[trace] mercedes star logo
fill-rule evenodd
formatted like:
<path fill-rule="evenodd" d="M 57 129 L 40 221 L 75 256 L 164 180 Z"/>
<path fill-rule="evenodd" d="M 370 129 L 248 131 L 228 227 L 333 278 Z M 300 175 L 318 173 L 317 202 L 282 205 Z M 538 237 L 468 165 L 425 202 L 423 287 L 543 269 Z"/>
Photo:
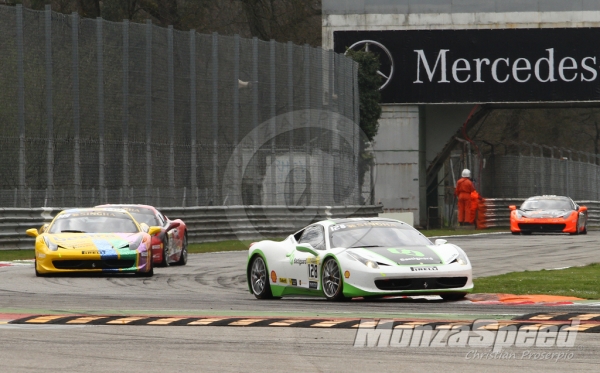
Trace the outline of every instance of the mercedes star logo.
<path fill-rule="evenodd" d="M 384 84 L 378 89 L 381 90 L 389 84 L 393 75 L 394 71 L 394 62 L 391 54 L 389 50 L 382 44 L 376 41 L 370 40 L 362 40 L 351 45 L 348 49 L 360 49 L 364 44 L 365 51 L 372 52 L 378 55 L 381 63 L 382 68 L 387 72 L 387 75 L 380 70 L 376 72 L 385 79 Z"/>

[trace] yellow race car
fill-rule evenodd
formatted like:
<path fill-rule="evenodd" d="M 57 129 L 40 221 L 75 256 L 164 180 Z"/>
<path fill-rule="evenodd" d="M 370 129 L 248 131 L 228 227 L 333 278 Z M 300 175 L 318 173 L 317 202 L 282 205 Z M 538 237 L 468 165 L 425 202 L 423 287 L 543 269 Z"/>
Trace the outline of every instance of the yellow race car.
<path fill-rule="evenodd" d="M 160 232 L 161 228 L 155 226 L 149 227 L 145 224 L 139 225 L 126 210 L 112 208 L 83 208 L 65 210 L 59 213 L 48 226 L 44 225 L 42 233 L 35 228 L 27 230 L 26 234 L 35 238 L 35 272 L 37 276 L 55 273 L 102 272 L 113 273 L 135 273 L 142 276 L 153 276 L 153 270 L 151 248 L 151 235 Z"/>

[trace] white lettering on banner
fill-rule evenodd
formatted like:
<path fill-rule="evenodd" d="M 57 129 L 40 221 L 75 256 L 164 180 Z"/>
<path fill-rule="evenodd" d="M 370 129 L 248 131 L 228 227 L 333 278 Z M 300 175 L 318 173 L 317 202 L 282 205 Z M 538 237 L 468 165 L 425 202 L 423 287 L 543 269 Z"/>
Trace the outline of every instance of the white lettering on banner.
<path fill-rule="evenodd" d="M 582 59 L 582 67 L 586 70 L 592 73 L 593 77 L 589 79 L 585 77 L 583 73 L 581 75 L 581 81 L 593 81 L 597 78 L 597 74 L 596 70 L 592 67 L 586 64 L 586 60 L 591 60 L 595 65 L 596 63 L 596 57 L 586 57 Z"/>
<path fill-rule="evenodd" d="M 575 73 L 573 77 L 569 80 L 564 74 L 564 70 L 572 70 L 577 69 L 577 63 L 575 59 L 571 57 L 565 57 L 560 61 L 559 66 L 559 75 L 563 81 L 569 82 L 574 81 L 577 77 L 578 73 Z M 565 61 L 569 61 L 571 62 L 570 66 L 565 66 Z"/>
<path fill-rule="evenodd" d="M 512 72 L 513 72 L 513 78 L 518 82 L 522 83 L 526 82 L 531 78 L 531 74 L 527 74 L 527 77 L 524 79 L 520 79 L 518 76 L 518 72 L 521 71 L 526 71 L 531 69 L 531 65 L 529 61 L 524 58 L 520 58 L 514 61 Z M 519 67 L 519 62 L 522 61 L 525 63 L 523 67 Z"/>
<path fill-rule="evenodd" d="M 489 58 L 474 58 L 474 72 L 470 61 L 464 58 L 458 58 L 452 61 L 447 58 L 451 49 L 440 49 L 432 68 L 423 50 L 413 50 L 417 54 L 416 65 L 416 79 L 412 84 L 422 84 L 421 71 L 425 71 L 426 79 L 431 83 L 452 83 L 448 78 L 447 67 L 451 62 L 451 75 L 453 82 L 460 83 L 484 83 L 483 76 L 490 65 L 489 71 L 494 81 L 498 83 L 505 83 L 512 79 L 519 83 L 525 83 L 531 81 L 532 75 L 532 62 L 526 58 L 516 58 L 511 64 L 511 59 L 507 57 L 495 59 L 492 63 Z M 533 66 L 533 76 L 541 83 L 561 81 L 566 82 L 574 82 L 579 76 L 581 81 L 591 82 L 597 79 L 598 75 L 596 68 L 596 57 L 583 57 L 580 64 L 575 58 L 568 56 L 561 58 L 556 69 L 555 62 L 555 51 L 553 47 L 547 50 L 547 57 L 538 58 Z M 437 82 L 433 80 L 438 71 L 440 78 Z M 556 70 L 560 79 L 555 78 Z M 541 74 L 546 74 L 547 65 L 547 77 Z"/>
<path fill-rule="evenodd" d="M 570 325 L 551 325 L 525 324 L 520 326 L 514 325 L 500 325 L 497 320 L 476 320 L 471 324 L 464 324 L 452 325 L 449 330 L 446 326 L 416 325 L 407 324 L 394 326 L 394 320 L 388 319 L 383 319 L 377 322 L 372 319 L 362 319 L 355 335 L 354 347 L 457 347 L 490 348 L 493 354 L 501 353 L 505 347 L 530 348 L 546 348 L 550 347 L 569 348 L 574 346 L 580 321 L 576 319 L 572 321 Z"/>
<path fill-rule="evenodd" d="M 500 80 L 498 79 L 497 70 L 497 66 L 499 61 L 504 61 L 508 67 L 509 65 L 509 59 L 507 58 L 500 58 L 496 60 L 495 60 L 493 64 L 492 65 L 492 75 L 495 81 L 499 82 L 500 83 L 505 83 L 509 78 L 509 74 L 507 73 L 506 77 L 504 80 Z"/>
<path fill-rule="evenodd" d="M 450 50 L 446 49 L 441 49 L 436 60 L 433 70 L 430 68 L 427 60 L 423 50 L 415 50 L 418 56 L 417 61 L 417 80 L 412 83 L 424 83 L 420 79 L 420 73 L 421 59 L 423 62 L 423 66 L 424 66 L 430 82 L 433 80 L 434 73 L 437 69 L 438 65 L 441 60 L 441 80 L 437 83 L 450 83 L 446 77 L 446 53 Z"/>
<path fill-rule="evenodd" d="M 458 71 L 470 71 L 470 66 L 469 62 L 465 59 L 461 58 L 458 58 L 454 63 L 452 67 L 452 73 L 454 80 L 458 82 L 459 83 L 465 83 L 470 80 L 471 74 L 468 74 L 465 79 L 461 80 L 459 79 L 458 75 Z M 464 67 L 458 67 L 458 63 L 463 63 Z"/>
<path fill-rule="evenodd" d="M 549 53 L 549 57 L 547 58 L 539 58 L 535 65 L 535 75 L 537 79 L 541 82 L 553 82 L 557 80 L 554 77 L 554 50 L 555 49 L 551 48 L 550 49 L 546 49 Z M 540 66 L 543 61 L 547 62 L 549 68 L 548 77 L 546 80 L 542 79 L 540 75 Z"/>
<path fill-rule="evenodd" d="M 474 59 L 474 60 L 476 63 L 476 79 L 474 82 L 483 82 L 485 81 L 481 80 L 481 73 L 482 63 L 485 63 L 486 65 L 490 65 L 490 60 L 486 58 L 482 58 L 484 59 Z"/>

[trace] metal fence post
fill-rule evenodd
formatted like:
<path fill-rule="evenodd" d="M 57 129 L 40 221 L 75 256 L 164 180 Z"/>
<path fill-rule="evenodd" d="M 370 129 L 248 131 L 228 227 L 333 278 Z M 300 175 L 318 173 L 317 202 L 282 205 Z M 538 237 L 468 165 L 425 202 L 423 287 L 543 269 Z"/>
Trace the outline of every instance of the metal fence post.
<path fill-rule="evenodd" d="M 352 75 L 353 89 L 353 94 L 354 100 L 353 105 L 354 109 L 353 116 L 354 158 L 355 161 L 354 168 L 357 195 L 356 200 L 357 205 L 363 204 L 361 186 L 364 182 L 364 179 L 359 181 L 360 173 L 361 147 L 360 140 L 361 142 L 360 123 L 360 105 L 358 81 L 358 73 L 359 67 L 358 63 L 354 62 L 352 63 L 353 69 Z M 369 172 L 373 172 L 372 168 Z M 371 203 L 375 203 L 372 200 Z"/>
<path fill-rule="evenodd" d="M 276 71 L 276 42 L 272 38 L 269 45 L 270 60 L 269 64 L 270 68 L 270 133 L 272 134 L 271 145 L 271 187 L 270 204 L 276 206 L 277 202 L 276 161 L 276 140 L 275 136 L 276 130 Z"/>
<path fill-rule="evenodd" d="M 16 188 L 15 190 L 15 207 L 21 204 L 20 203 L 18 195 L 20 195 L 22 199 L 24 199 L 26 178 L 25 175 L 26 157 L 25 146 L 25 124 L 24 93 L 25 89 L 24 84 L 24 61 L 23 38 L 23 8 L 21 4 L 16 4 L 16 28 L 17 38 L 16 42 L 17 50 L 17 68 L 18 90 L 18 117 L 17 117 L 19 128 L 19 182 L 18 193 Z"/>
<path fill-rule="evenodd" d="M 196 94 L 196 31 L 193 29 L 189 31 L 190 35 L 190 126 L 191 148 L 191 190 L 197 189 L 197 177 L 196 173 L 197 169 L 197 128 L 196 107 L 197 103 Z M 196 205 L 198 204 L 198 200 L 196 198 Z"/>
<path fill-rule="evenodd" d="M 295 196 L 295 184 L 293 168 L 294 170 L 294 146 L 293 148 L 294 140 L 293 131 L 294 127 L 293 118 L 294 103 L 293 101 L 294 95 L 293 88 L 294 90 L 293 79 L 293 44 L 290 42 L 286 43 L 287 55 L 288 100 L 287 111 L 290 115 L 288 116 L 289 130 L 288 136 L 289 142 L 289 173 L 285 181 L 289 181 L 289 198 L 285 205 L 289 204 L 293 206 L 296 205 Z"/>
<path fill-rule="evenodd" d="M 49 189 L 52 195 L 53 187 L 54 145 L 53 122 L 53 103 L 52 72 L 53 68 L 52 61 L 52 44 L 51 40 L 52 36 L 52 18 L 51 7 L 48 3 L 45 7 L 45 56 L 46 78 L 46 105 L 47 127 L 47 135 L 48 139 L 47 148 L 47 189 Z"/>
<path fill-rule="evenodd" d="M 305 141 L 305 173 L 304 177 L 305 183 L 305 189 L 308 189 L 308 194 L 309 198 L 305 202 L 306 205 L 310 205 L 313 201 L 312 190 L 313 192 L 312 183 L 312 177 L 311 170 L 312 172 L 310 152 L 310 123 L 307 122 L 304 129 L 305 135 L 304 143 Z M 310 111 L 310 67 L 311 53 L 309 44 L 305 44 L 303 50 L 303 66 L 304 88 L 305 111 Z"/>
<path fill-rule="evenodd" d="M 233 147 L 237 146 L 239 141 L 239 113 L 240 109 L 239 102 L 240 60 L 240 38 L 238 34 L 234 34 L 233 66 L 233 77 L 232 81 L 233 85 Z M 241 161 L 244 155 L 243 148 L 242 151 L 237 151 L 238 155 L 237 159 L 231 159 L 235 165 L 235 172 L 233 172 L 233 177 L 232 184 L 237 187 L 242 179 Z M 242 200 L 242 196 L 230 195 L 230 203 L 234 205 L 243 204 Z M 229 191 L 237 190 L 237 188 L 233 189 Z"/>
<path fill-rule="evenodd" d="M 106 201 L 102 200 L 105 195 L 105 165 L 104 142 L 105 137 L 104 110 L 104 91 L 103 46 L 103 20 L 100 16 L 96 18 L 97 54 L 97 68 L 98 76 L 97 74 L 98 94 L 98 120 L 99 142 L 99 198 L 101 203 Z"/>
<path fill-rule="evenodd" d="M 148 19 L 146 22 L 146 58 L 145 75 L 146 79 L 145 90 L 145 104 L 146 126 L 146 183 L 145 200 L 148 205 L 150 201 L 152 182 L 152 150 L 151 146 L 152 136 L 152 22 Z"/>
<path fill-rule="evenodd" d="M 258 107 L 259 103 L 258 80 L 258 38 L 253 36 L 252 43 L 252 95 L 253 99 L 252 106 L 252 117 L 253 139 L 253 197 L 252 204 L 263 204 L 260 194 L 258 169 L 259 159 L 257 155 L 259 149 L 257 128 L 258 126 Z"/>
<path fill-rule="evenodd" d="M 218 128 L 219 121 L 218 118 L 218 75 L 219 71 L 218 66 L 218 35 L 216 32 L 212 34 L 212 115 L 213 137 L 213 180 L 212 203 L 214 205 L 221 203 L 217 201 L 218 193 Z"/>
<path fill-rule="evenodd" d="M 172 206 L 176 206 L 175 193 L 175 177 L 174 173 L 175 167 L 174 133 L 175 121 L 174 113 L 175 109 L 174 88 L 174 82 L 173 41 L 173 26 L 169 24 L 167 31 L 167 37 L 168 49 L 167 53 L 168 69 L 168 125 L 169 147 L 169 172 L 168 170 L 171 199 Z"/>
<path fill-rule="evenodd" d="M 129 22 L 126 18 L 123 22 L 123 81 L 122 85 L 123 97 L 123 121 L 122 125 L 123 137 L 123 186 L 127 192 L 129 185 L 129 154 L 128 150 L 129 142 L 128 136 L 129 132 L 129 57 Z"/>
<path fill-rule="evenodd" d="M 78 52 L 79 40 L 79 32 L 78 28 L 79 22 L 79 16 L 77 12 L 72 12 L 72 63 L 73 85 L 72 91 L 73 95 L 73 119 L 74 141 L 74 187 L 75 191 L 74 196 L 76 206 L 81 205 L 80 194 L 81 181 L 80 168 L 80 103 L 79 80 L 79 56 Z"/>

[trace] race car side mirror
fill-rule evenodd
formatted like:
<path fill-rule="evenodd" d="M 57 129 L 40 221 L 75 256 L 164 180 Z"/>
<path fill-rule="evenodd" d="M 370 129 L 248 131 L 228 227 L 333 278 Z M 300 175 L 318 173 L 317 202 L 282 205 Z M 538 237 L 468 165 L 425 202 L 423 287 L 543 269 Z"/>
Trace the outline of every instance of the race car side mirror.
<path fill-rule="evenodd" d="M 317 256 L 319 255 L 317 251 L 313 248 L 311 244 L 307 243 L 303 243 L 301 244 L 296 246 L 297 251 L 309 253 L 315 256 Z"/>
<path fill-rule="evenodd" d="M 167 232 L 171 230 L 180 226 L 180 223 L 178 222 L 171 222 L 167 228 L 166 230 Z"/>
<path fill-rule="evenodd" d="M 26 234 L 29 236 L 33 237 L 37 237 L 39 234 L 37 229 L 36 228 L 32 228 L 27 230 L 26 229 Z"/>
<path fill-rule="evenodd" d="M 436 239 L 435 241 L 435 245 L 438 246 L 443 245 L 447 243 L 447 240 L 443 239 Z"/>
<path fill-rule="evenodd" d="M 587 207 L 585 206 L 580 206 L 578 210 L 578 212 L 585 212 L 587 211 Z"/>
<path fill-rule="evenodd" d="M 149 226 L 148 233 L 151 237 L 152 236 L 160 232 L 161 231 L 161 227 L 157 226 L 151 226 L 150 228 Z"/>
<path fill-rule="evenodd" d="M 512 211 L 516 210 L 516 206 L 515 205 L 511 205 L 509 206 L 508 206 L 510 211 Z"/>

